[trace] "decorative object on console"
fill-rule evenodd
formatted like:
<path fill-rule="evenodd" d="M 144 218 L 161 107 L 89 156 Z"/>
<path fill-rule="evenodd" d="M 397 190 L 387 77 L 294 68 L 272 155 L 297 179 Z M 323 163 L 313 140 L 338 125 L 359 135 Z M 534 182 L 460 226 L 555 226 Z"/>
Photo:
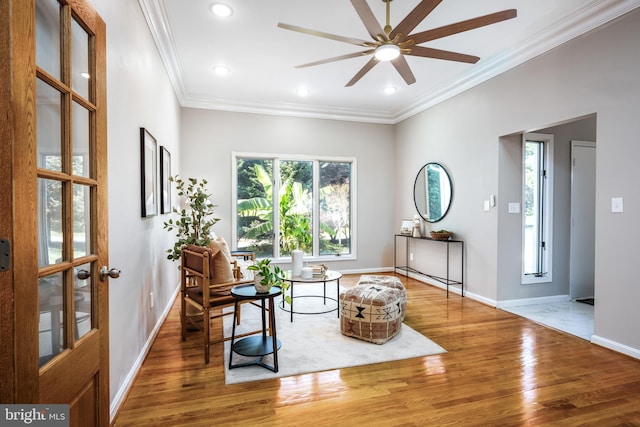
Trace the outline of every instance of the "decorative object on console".
<path fill-rule="evenodd" d="M 414 215 L 413 224 L 413 228 L 412 237 L 417 237 L 415 238 L 421 237 L 421 226 L 420 217 L 418 214 Z"/>
<path fill-rule="evenodd" d="M 439 230 L 430 232 L 431 237 L 436 240 L 447 240 L 451 238 L 453 234 L 453 233 L 447 230 L 443 229 Z"/>
<path fill-rule="evenodd" d="M 444 218 L 450 207 L 453 195 L 451 180 L 449 175 L 445 168 L 440 164 L 431 162 L 421 168 L 416 177 L 414 184 L 414 203 L 418 213 L 425 221 L 433 223 L 439 221 Z"/>
<path fill-rule="evenodd" d="M 181 179 L 176 175 L 175 177 L 170 177 L 169 180 L 176 183 L 177 195 L 186 197 L 186 204 L 189 208 L 178 211 L 174 206 L 173 212 L 179 214 L 176 220 L 170 219 L 164 223 L 164 228 L 171 232 L 175 230 L 177 239 L 173 247 L 167 250 L 168 255 L 167 258 L 174 261 L 179 260 L 182 248 L 189 244 L 193 244 L 197 246 L 208 246 L 211 240 L 211 227 L 220 220 L 214 216 L 214 208 L 216 207 L 211 201 L 211 196 L 206 190 L 207 179 L 198 180 L 190 177 L 186 181 Z"/>
<path fill-rule="evenodd" d="M 401 229 L 401 230 L 400 234 L 405 235 L 411 235 L 412 233 L 413 223 L 411 220 L 405 219 L 406 220 L 402 220 Z"/>

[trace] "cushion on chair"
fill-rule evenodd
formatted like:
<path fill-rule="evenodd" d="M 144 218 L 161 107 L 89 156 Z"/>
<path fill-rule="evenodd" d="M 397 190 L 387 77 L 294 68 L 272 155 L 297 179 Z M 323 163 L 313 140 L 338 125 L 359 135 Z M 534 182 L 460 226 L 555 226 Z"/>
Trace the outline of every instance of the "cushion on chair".
<path fill-rule="evenodd" d="M 212 254 L 210 270 L 210 283 L 214 284 L 221 283 L 225 283 L 234 281 L 232 261 L 228 246 L 224 238 L 219 236 L 210 241 L 209 247 Z"/>

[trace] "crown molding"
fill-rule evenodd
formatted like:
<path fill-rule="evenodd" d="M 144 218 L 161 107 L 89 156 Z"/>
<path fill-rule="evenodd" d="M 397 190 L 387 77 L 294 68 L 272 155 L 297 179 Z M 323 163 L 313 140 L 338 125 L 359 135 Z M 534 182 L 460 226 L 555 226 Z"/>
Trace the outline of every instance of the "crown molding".
<path fill-rule="evenodd" d="M 395 124 L 474 87 L 490 79 L 549 51 L 563 44 L 603 25 L 635 9 L 640 7 L 640 0 L 597 0 L 592 2 L 560 21 L 552 23 L 535 37 L 520 44 L 500 55 L 479 62 L 475 68 L 456 81 L 442 85 L 434 92 L 425 96 L 422 100 L 406 108 L 394 117 Z"/>
<path fill-rule="evenodd" d="M 138 0 L 142 11 L 181 106 L 187 107 L 262 114 L 388 124 L 395 124 L 451 98 L 513 68 L 640 7 L 640 0 L 595 0 L 560 21 L 551 23 L 535 37 L 516 46 L 503 54 L 482 60 L 471 70 L 460 78 L 442 85 L 429 93 L 425 93 L 421 100 L 397 112 L 361 110 L 321 106 L 314 106 L 295 104 L 238 103 L 228 100 L 210 100 L 201 95 L 187 93 L 184 86 L 180 55 L 176 47 L 163 0 Z"/>

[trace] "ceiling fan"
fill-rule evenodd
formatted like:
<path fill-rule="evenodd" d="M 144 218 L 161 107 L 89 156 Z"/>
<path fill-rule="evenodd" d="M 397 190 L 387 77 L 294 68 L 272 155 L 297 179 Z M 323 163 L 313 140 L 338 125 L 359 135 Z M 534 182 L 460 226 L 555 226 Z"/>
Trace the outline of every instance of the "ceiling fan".
<path fill-rule="evenodd" d="M 443 26 L 414 34 L 409 34 L 444 0 L 422 0 L 394 29 L 389 24 L 391 0 L 382 0 L 386 5 L 386 24 L 384 29 L 380 26 L 366 0 L 351 0 L 352 4 L 374 42 L 331 34 L 284 23 L 279 23 L 277 27 L 364 47 L 368 49 L 365 50 L 296 66 L 296 68 L 303 68 L 362 56 L 373 55 L 371 59 L 363 66 L 345 86 L 352 86 L 381 61 L 390 61 L 408 85 L 415 83 L 416 79 L 404 57 L 406 55 L 462 62 L 475 64 L 480 58 L 476 56 L 419 46 L 422 43 L 496 23 L 516 17 L 517 13 L 516 9 L 510 9 Z"/>

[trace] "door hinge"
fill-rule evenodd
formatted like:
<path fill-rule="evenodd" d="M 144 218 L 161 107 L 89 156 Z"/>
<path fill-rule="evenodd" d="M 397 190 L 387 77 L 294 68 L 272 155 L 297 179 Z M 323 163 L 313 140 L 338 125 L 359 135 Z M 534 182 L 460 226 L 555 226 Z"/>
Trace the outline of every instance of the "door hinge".
<path fill-rule="evenodd" d="M 9 240 L 5 239 L 0 239 L 0 271 L 5 271 L 9 270 L 11 263 L 11 257 L 10 244 Z"/>

